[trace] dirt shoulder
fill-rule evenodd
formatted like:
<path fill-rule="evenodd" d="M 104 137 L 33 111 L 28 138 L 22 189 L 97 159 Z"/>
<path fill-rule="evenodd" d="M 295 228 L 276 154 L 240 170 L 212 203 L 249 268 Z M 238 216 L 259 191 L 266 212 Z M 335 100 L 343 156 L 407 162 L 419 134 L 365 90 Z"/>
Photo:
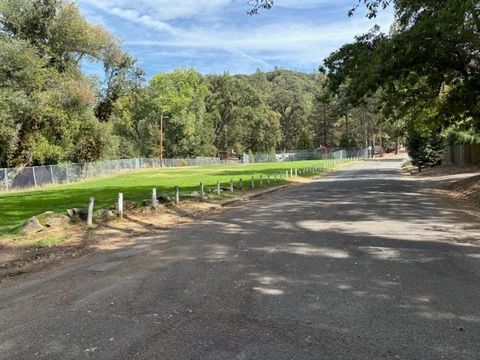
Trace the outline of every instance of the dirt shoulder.
<path fill-rule="evenodd" d="M 222 212 L 239 203 L 287 187 L 314 181 L 316 177 L 326 176 L 327 173 L 311 178 L 294 178 L 290 184 L 266 189 L 239 193 L 233 198 L 227 200 L 193 201 L 183 201 L 179 204 L 160 205 L 156 211 L 148 207 L 139 207 L 132 209 L 121 219 L 116 217 L 106 220 L 97 220 L 93 227 L 89 228 L 83 223 L 72 224 L 68 223 L 27 235 L 22 234 L 0 237 L 0 282 L 4 281 L 10 277 L 42 270 L 52 265 L 68 261 L 92 252 L 119 248 L 142 240 L 142 236 L 159 234 L 166 230 Z"/>
<path fill-rule="evenodd" d="M 413 178 L 420 179 L 425 187 L 445 196 L 461 201 L 470 205 L 480 212 L 480 166 L 441 166 L 437 167 L 424 169 L 421 174 L 411 167 L 405 169 Z"/>

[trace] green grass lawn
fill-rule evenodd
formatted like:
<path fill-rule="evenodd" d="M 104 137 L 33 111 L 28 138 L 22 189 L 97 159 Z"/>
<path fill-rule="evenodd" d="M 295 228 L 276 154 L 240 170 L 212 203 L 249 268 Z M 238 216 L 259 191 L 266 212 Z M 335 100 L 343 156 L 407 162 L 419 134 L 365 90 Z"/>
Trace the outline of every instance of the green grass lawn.
<path fill-rule="evenodd" d="M 251 177 L 255 176 L 257 183 L 260 175 L 264 176 L 264 186 L 266 186 L 266 176 L 270 175 L 272 179 L 271 186 L 285 183 L 284 179 L 273 182 L 273 174 L 283 173 L 290 168 L 304 168 L 311 167 L 315 164 L 322 164 L 325 169 L 333 168 L 333 162 L 326 160 L 322 161 L 304 161 L 277 163 L 268 163 L 244 165 L 195 167 L 191 168 L 174 168 L 152 169 L 126 173 L 110 177 L 66 185 L 53 186 L 35 190 L 0 194 L 0 234 L 6 234 L 13 231 L 27 219 L 47 211 L 52 211 L 64 214 L 66 209 L 77 207 L 85 207 L 89 198 L 94 196 L 96 209 L 108 208 L 116 202 L 117 194 L 122 191 L 125 201 L 140 203 L 145 199 L 150 199 L 152 188 L 157 188 L 157 194 L 166 193 L 173 197 L 175 186 L 179 186 L 181 194 L 186 195 L 199 188 L 200 182 L 204 182 L 207 189 L 215 186 L 218 180 L 226 187 L 232 178 L 236 183 L 243 177 L 244 188 L 249 190 Z"/>

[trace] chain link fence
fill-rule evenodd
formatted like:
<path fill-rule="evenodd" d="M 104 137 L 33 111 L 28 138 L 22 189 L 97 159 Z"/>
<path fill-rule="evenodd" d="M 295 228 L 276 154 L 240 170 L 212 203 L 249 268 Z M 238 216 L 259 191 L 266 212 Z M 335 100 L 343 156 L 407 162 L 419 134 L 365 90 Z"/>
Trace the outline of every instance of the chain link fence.
<path fill-rule="evenodd" d="M 161 158 L 135 158 L 101 161 L 82 164 L 69 163 L 53 165 L 13 168 L 0 168 L 0 191 L 7 191 L 34 188 L 50 185 L 74 183 L 79 181 L 115 175 L 122 172 L 135 170 L 161 167 Z M 344 159 L 348 157 L 366 157 L 363 150 L 354 152 L 343 150 L 331 153 L 327 153 L 319 151 L 285 151 L 279 154 L 268 153 L 244 154 L 241 159 L 223 160 L 217 157 L 203 157 L 179 159 L 163 159 L 163 167 L 178 167 L 195 166 L 239 164 L 309 160 L 330 159 Z"/>
<path fill-rule="evenodd" d="M 78 182 L 84 180 L 114 175 L 122 172 L 135 170 L 161 167 L 161 162 L 159 158 L 136 158 L 134 159 L 124 159 L 93 162 L 83 164 L 69 163 L 53 165 L 13 168 L 0 168 L 0 191 L 5 191 L 34 188 L 55 184 L 64 184 Z M 239 160 L 224 160 L 214 157 L 196 157 L 198 158 L 176 159 L 163 159 L 163 167 L 170 167 L 201 166 L 212 165 L 238 164 L 242 162 Z"/>
<path fill-rule="evenodd" d="M 243 157 L 243 163 L 253 163 L 276 162 L 311 160 L 334 159 L 343 159 L 351 157 L 354 158 L 364 158 L 369 157 L 367 149 L 357 149 L 353 150 L 339 150 L 334 152 L 316 151 L 301 150 L 289 151 L 284 151 L 281 153 L 276 154 L 272 153 L 266 153 L 244 154 Z"/>

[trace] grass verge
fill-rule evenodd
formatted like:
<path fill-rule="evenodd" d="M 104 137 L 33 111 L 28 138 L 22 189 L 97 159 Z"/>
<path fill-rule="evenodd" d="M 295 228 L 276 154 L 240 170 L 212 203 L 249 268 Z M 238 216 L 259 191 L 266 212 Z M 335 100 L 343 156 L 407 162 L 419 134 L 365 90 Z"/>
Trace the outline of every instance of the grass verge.
<path fill-rule="evenodd" d="M 193 191 L 198 191 L 200 182 L 204 182 L 207 192 L 212 193 L 218 180 L 226 188 L 232 179 L 237 184 L 242 177 L 245 191 L 251 189 L 251 178 L 255 177 L 255 186 L 259 187 L 259 178 L 261 174 L 264 179 L 264 187 L 267 187 L 266 179 L 269 174 L 271 179 L 270 186 L 278 186 L 288 182 L 279 176 L 291 169 L 306 169 L 318 164 L 326 171 L 334 168 L 337 164 L 330 160 L 319 160 L 315 161 L 304 161 L 242 165 L 152 169 L 126 173 L 106 178 L 92 180 L 74 184 L 53 186 L 40 189 L 0 194 L 0 236 L 14 234 L 21 224 L 30 217 L 38 215 L 46 211 L 52 211 L 63 214 L 67 208 L 85 207 L 89 198 L 94 196 L 96 209 L 109 208 L 116 202 L 117 194 L 122 191 L 125 201 L 141 204 L 144 199 L 149 199 L 153 187 L 157 188 L 157 193 L 173 195 L 176 186 L 180 187 L 181 197 L 185 197 Z M 221 197 L 226 198 L 236 196 L 226 191 Z M 304 174 L 298 176 L 310 176 L 314 173 Z"/>

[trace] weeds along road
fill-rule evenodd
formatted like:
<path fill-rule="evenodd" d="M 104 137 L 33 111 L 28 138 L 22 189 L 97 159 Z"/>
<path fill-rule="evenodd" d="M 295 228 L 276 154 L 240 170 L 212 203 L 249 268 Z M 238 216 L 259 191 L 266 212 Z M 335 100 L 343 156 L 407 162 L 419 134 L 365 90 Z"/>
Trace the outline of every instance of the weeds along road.
<path fill-rule="evenodd" d="M 160 236 L 142 238 L 133 246 L 88 256 L 42 272 L 14 279 L 0 285 L 0 359 L 9 359 L 364 359 L 480 359 L 480 228 L 478 219 L 470 216 L 462 206 L 426 193 L 418 181 L 401 174 L 399 159 L 358 163 L 316 182 L 290 188 L 241 205 L 222 214 L 166 232 Z"/>

